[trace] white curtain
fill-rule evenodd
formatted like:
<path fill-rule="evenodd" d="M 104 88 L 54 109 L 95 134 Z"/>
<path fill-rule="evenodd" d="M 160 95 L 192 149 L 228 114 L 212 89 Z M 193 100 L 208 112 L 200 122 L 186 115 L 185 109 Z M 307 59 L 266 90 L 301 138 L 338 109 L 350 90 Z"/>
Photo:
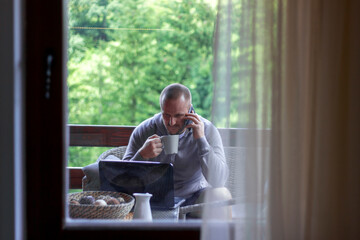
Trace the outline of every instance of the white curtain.
<path fill-rule="evenodd" d="M 360 0 L 219 0 L 215 40 L 213 121 L 217 127 L 238 128 L 235 135 L 225 136 L 225 141 L 229 141 L 233 147 L 235 159 L 230 167 L 231 192 L 238 203 L 232 209 L 234 218 L 229 222 L 210 217 L 213 207 L 206 207 L 201 236 L 206 239 L 360 239 L 360 26 Z"/>

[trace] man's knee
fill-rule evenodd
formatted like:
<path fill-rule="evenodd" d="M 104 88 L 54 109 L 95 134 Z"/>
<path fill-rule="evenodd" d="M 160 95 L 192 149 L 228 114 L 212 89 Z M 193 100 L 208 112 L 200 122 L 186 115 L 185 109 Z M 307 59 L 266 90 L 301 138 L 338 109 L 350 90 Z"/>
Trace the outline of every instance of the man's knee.
<path fill-rule="evenodd" d="M 202 192 L 196 202 L 196 203 L 200 203 L 218 201 L 223 201 L 228 200 L 232 198 L 230 191 L 225 187 L 222 187 L 218 188 L 208 188 Z"/>
<path fill-rule="evenodd" d="M 204 203 L 209 203 L 213 202 L 230 200 L 232 197 L 230 192 L 227 188 L 223 187 L 219 188 L 208 188 L 201 193 L 199 197 L 196 201 L 195 204 Z M 231 219 L 232 214 L 231 213 L 231 206 L 228 206 L 218 207 L 215 206 L 210 208 L 210 214 L 206 214 L 207 217 L 216 216 L 217 219 Z M 203 210 L 199 212 L 192 212 L 189 217 L 197 218 L 201 218 L 203 215 Z"/>

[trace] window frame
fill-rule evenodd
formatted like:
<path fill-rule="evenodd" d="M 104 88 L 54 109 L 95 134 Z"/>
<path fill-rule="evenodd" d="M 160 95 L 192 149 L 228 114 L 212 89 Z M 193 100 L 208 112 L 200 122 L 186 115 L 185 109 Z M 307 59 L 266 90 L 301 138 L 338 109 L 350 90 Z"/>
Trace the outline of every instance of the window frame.
<path fill-rule="evenodd" d="M 161 239 L 193 238 L 200 239 L 200 224 L 129 224 L 123 226 L 112 222 L 76 221 L 67 223 L 65 213 L 66 207 L 65 202 L 68 174 L 66 170 L 67 147 L 69 142 L 69 129 L 67 125 L 66 62 L 66 44 L 64 40 L 66 36 L 64 2 L 60 0 L 51 1 L 39 0 L 27 0 L 24 12 L 26 24 L 24 28 L 25 38 L 24 47 L 25 59 L 25 164 L 24 190 L 25 194 L 25 215 L 26 239 L 46 239 L 56 237 L 56 239 L 104 239 L 123 238 L 140 239 L 146 237 Z"/>

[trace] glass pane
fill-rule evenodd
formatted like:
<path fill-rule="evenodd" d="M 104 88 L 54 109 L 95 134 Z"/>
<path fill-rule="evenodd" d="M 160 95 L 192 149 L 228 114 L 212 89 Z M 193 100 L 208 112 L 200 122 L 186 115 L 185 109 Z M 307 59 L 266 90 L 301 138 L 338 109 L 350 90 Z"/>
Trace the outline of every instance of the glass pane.
<path fill-rule="evenodd" d="M 211 110 L 213 86 L 212 73 L 213 55 L 213 39 L 214 25 L 216 21 L 216 1 L 210 0 L 68 0 L 68 64 L 68 123 L 76 125 L 125 125 L 135 126 L 160 111 L 159 102 L 159 96 L 162 89 L 171 83 L 177 82 L 188 86 L 192 92 L 193 104 L 196 108 L 196 112 L 209 119 L 211 114 Z M 107 147 L 78 147 L 70 146 L 68 165 L 73 170 L 72 180 L 81 174 L 79 167 L 84 167 L 95 162 L 101 154 L 111 148 Z M 172 218 L 177 213 L 175 209 L 167 212 L 159 212 Z M 82 189 L 69 189 L 67 193 L 72 194 L 81 193 Z M 70 212 L 72 207 L 68 204 Z"/>

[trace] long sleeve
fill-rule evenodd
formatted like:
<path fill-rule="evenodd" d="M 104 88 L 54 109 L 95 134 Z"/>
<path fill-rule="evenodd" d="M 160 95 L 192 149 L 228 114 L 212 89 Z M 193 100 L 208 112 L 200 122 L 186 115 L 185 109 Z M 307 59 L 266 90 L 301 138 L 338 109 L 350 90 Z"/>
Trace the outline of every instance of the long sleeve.
<path fill-rule="evenodd" d="M 198 153 L 200 157 L 200 161 L 202 172 L 204 176 L 210 185 L 214 187 L 223 187 L 227 180 L 229 172 L 223 148 L 222 140 L 220 135 L 216 127 L 209 123 L 205 131 L 205 136 L 201 138 L 196 141 L 198 148 Z"/>
<path fill-rule="evenodd" d="M 134 161 L 145 161 L 140 154 L 139 151 L 145 142 L 146 142 L 147 138 L 155 133 L 156 129 L 155 125 L 152 118 L 147 120 L 146 120 L 136 127 L 130 137 L 128 146 L 124 155 L 123 160 Z"/>
<path fill-rule="evenodd" d="M 142 141 L 142 140 L 137 132 L 136 134 L 137 129 L 135 129 L 130 138 L 129 143 L 124 156 L 123 159 L 124 160 L 133 161 L 137 160 L 138 161 L 142 161 L 143 159 L 139 152 L 139 150 L 142 146 L 145 141 Z"/>

